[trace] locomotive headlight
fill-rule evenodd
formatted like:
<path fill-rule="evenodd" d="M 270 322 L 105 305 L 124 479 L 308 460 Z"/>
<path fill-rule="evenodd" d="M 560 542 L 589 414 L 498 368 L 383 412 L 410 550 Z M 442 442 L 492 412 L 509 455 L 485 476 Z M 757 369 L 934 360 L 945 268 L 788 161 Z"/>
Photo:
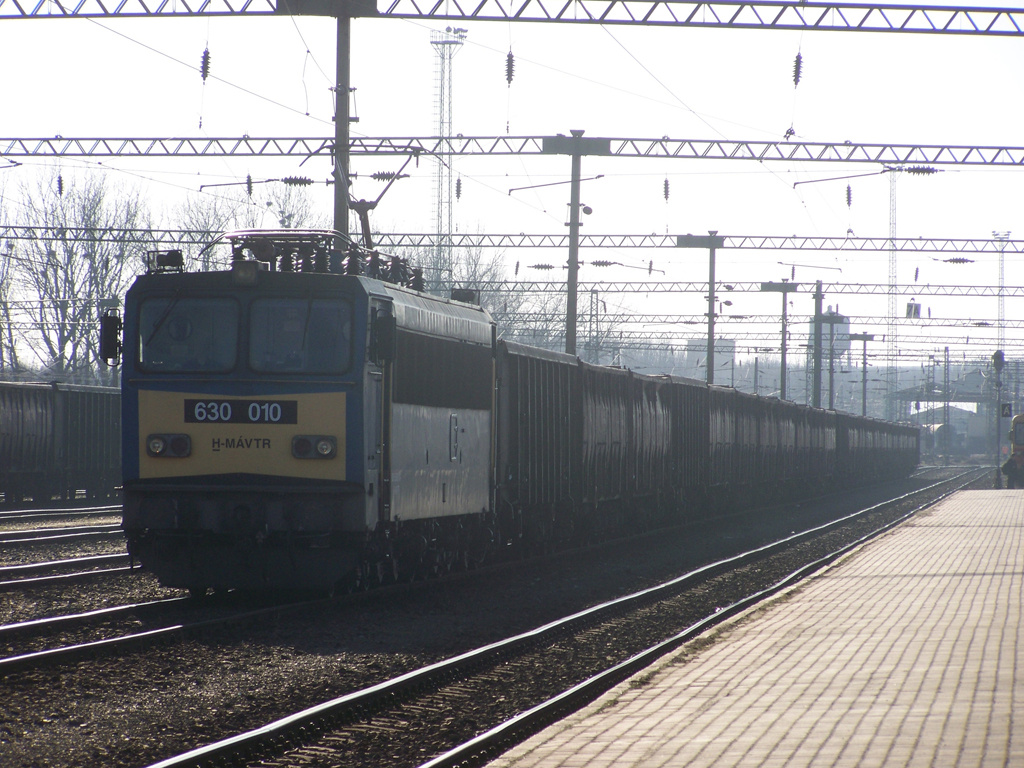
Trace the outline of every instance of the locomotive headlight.
<path fill-rule="evenodd" d="M 186 434 L 150 434 L 146 440 L 147 454 L 152 457 L 167 458 L 184 458 L 191 455 L 191 437 Z"/>
<path fill-rule="evenodd" d="M 295 458 L 304 459 L 330 459 L 335 457 L 337 453 L 337 440 L 334 436 L 314 435 L 300 435 L 292 437 L 292 454 Z"/>

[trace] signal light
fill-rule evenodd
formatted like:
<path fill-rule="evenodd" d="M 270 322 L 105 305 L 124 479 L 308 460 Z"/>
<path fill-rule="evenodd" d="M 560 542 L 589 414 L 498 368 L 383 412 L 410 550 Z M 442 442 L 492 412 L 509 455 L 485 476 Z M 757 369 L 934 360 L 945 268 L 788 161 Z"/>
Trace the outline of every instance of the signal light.
<path fill-rule="evenodd" d="M 337 453 L 337 440 L 334 436 L 312 435 L 300 435 L 292 437 L 292 454 L 295 458 L 304 459 L 330 459 L 335 457 Z"/>
<path fill-rule="evenodd" d="M 156 458 L 184 458 L 191 455 L 191 437 L 186 434 L 150 434 L 146 440 L 146 448 L 148 456 Z"/>

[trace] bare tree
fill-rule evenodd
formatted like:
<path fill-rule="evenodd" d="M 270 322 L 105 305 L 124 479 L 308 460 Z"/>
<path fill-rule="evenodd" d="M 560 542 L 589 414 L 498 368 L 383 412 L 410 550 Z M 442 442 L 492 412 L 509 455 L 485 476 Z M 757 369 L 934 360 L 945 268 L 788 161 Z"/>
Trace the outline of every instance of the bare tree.
<path fill-rule="evenodd" d="M 327 213 L 318 210 L 306 188 L 280 182 L 270 182 L 258 193 L 254 193 L 253 198 L 265 200 L 265 211 L 260 211 L 258 204 L 243 209 L 246 219 L 239 224 L 244 227 L 263 227 L 266 215 L 275 220 L 271 227 L 289 228 L 326 229 L 332 227 Z"/>
<path fill-rule="evenodd" d="M 318 213 L 308 191 L 300 187 L 279 182 L 256 186 L 252 195 L 224 192 L 192 195 L 171 214 L 179 228 L 198 234 L 201 241 L 211 242 L 224 232 L 237 229 L 298 228 L 324 229 L 330 226 L 325 215 Z M 186 267 L 201 271 L 225 267 L 228 256 L 223 250 L 208 249 L 195 254 L 186 254 Z"/>
<path fill-rule="evenodd" d="M 180 228 L 196 234 L 199 241 L 207 243 L 211 242 L 225 231 L 238 228 L 238 221 L 246 215 L 245 209 L 252 206 L 251 201 L 245 202 L 226 195 L 205 195 L 196 193 L 190 195 L 174 209 L 172 216 L 176 224 Z M 191 270 L 208 271 L 215 268 L 217 254 L 211 249 L 203 249 L 200 254 L 185 254 L 187 268 Z"/>
<path fill-rule="evenodd" d="M 29 241 L 21 258 L 16 261 L 16 290 L 22 299 L 34 304 L 31 313 L 34 323 L 24 341 L 48 375 L 59 378 L 93 378 L 98 356 L 97 342 L 98 316 L 105 306 L 115 305 L 141 267 L 143 247 L 98 236 L 103 230 L 145 228 L 149 223 L 138 192 L 110 188 L 104 176 L 92 174 L 65 178 L 55 170 L 48 178 L 42 178 L 34 188 L 22 187 L 27 225 L 56 231 L 57 238 L 39 241 Z M 97 232 L 96 238 L 60 238 L 61 229 L 80 229 Z"/>
<path fill-rule="evenodd" d="M 13 264 L 16 257 L 16 243 L 12 239 L 0 244 L 0 324 L 3 328 L 0 332 L 0 370 L 6 373 L 17 371 L 19 366 L 14 338 L 14 319 L 12 315 L 11 298 Z M 0 182 L 0 224 L 9 224 L 7 184 Z"/>

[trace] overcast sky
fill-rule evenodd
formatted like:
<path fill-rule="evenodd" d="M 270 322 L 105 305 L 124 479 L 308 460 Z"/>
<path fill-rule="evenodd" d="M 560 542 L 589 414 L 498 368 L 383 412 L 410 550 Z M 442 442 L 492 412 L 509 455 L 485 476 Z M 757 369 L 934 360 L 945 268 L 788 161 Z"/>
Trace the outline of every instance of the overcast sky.
<path fill-rule="evenodd" d="M 583 128 L 587 136 L 748 140 L 780 139 L 792 127 L 796 141 L 1024 146 L 1024 48 L 1020 39 L 861 33 L 669 29 L 473 22 L 454 61 L 453 129 L 465 135 L 549 135 Z M 332 136 L 335 24 L 330 18 L 250 18 L 74 20 L 4 20 L 0 27 L 0 69 L 4 74 L 2 137 Z M 793 183 L 880 171 L 865 164 L 801 164 L 613 158 L 583 158 L 583 176 L 604 176 L 583 184 L 582 200 L 594 210 L 585 220 L 584 233 L 704 233 L 713 228 L 724 234 L 886 237 L 889 229 L 890 181 L 887 175 L 801 185 Z M 352 26 L 353 135 L 428 136 L 436 134 L 436 61 L 429 33 L 445 24 L 356 18 Z M 899 237 L 986 238 L 996 229 L 1024 239 L 1024 170 L 944 167 L 942 173 L 925 177 L 901 175 L 895 186 Z M 563 233 L 567 219 L 568 185 L 509 193 L 508 189 L 568 179 L 569 157 L 457 157 L 454 172 L 464 180 L 453 214 L 458 231 Z M 143 188 L 159 213 L 205 184 L 305 174 L 322 183 L 330 174 L 329 159 L 222 159 L 30 159 L 17 169 L 0 170 L 0 182 L 11 186 L 55 163 L 66 176 L 86 167 L 116 169 L 118 178 Z M 722 251 L 717 276 L 723 282 L 788 279 L 795 263 L 797 281 L 888 282 L 887 253 Z M 399 232 L 432 232 L 432 164 L 425 160 L 387 193 L 374 215 L 375 228 Z M 996 285 L 997 256 L 977 254 L 974 265 L 948 265 L 926 254 L 900 254 L 898 282 Z M 651 260 L 673 280 L 707 280 L 707 259 L 696 251 L 583 252 L 581 259 L 608 259 L 638 266 Z M 931 297 L 920 300 L 937 317 L 995 319 L 997 302 Z M 885 315 L 886 297 L 826 297 L 854 318 Z M 565 253 L 507 253 L 507 264 L 521 263 L 520 277 L 546 279 L 557 273 L 529 271 L 530 263 L 564 263 Z M 778 296 L 747 295 L 736 299 L 734 313 L 778 313 Z M 636 270 L 583 266 L 581 280 L 634 280 L 645 276 Z M 401 159 L 357 157 L 351 168 L 362 176 L 399 168 Z M 667 311 L 703 313 L 700 295 L 676 298 Z M 1006 260 L 1006 284 L 1024 285 L 1024 268 L 1015 255 Z M 375 198 L 381 185 L 361 177 L 353 189 L 355 197 Z M 211 76 L 204 84 L 197 69 L 205 47 L 211 52 Z M 1024 299 L 1006 299 L 1006 318 L 1020 318 Z M 321 183 L 314 191 L 329 217 L 331 190 Z M 515 57 L 515 79 L 507 85 L 504 66 L 510 49 Z M 811 298 L 797 296 L 792 312 L 810 314 Z M 793 65 L 799 51 L 803 78 L 794 88 Z M 615 305 L 637 306 L 644 298 L 614 297 Z M 855 323 L 854 330 L 884 333 L 884 327 Z"/>

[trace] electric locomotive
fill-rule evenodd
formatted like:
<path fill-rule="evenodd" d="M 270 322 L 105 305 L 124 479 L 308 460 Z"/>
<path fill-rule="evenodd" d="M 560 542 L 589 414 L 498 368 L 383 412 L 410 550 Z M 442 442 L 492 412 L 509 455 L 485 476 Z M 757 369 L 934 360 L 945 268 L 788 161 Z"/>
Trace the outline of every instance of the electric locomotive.
<path fill-rule="evenodd" d="M 202 594 L 210 588 L 332 588 L 346 578 L 370 583 L 395 577 L 404 560 L 441 569 L 490 536 L 494 324 L 486 311 L 470 303 L 432 298 L 405 286 L 346 272 L 361 253 L 333 251 L 334 231 L 239 231 L 224 236 L 233 249 L 230 271 L 185 273 L 180 254 L 155 254 L 126 295 L 123 324 L 122 402 L 124 473 L 124 526 L 130 553 L 166 584 Z M 107 356 L 119 330 L 106 325 Z"/>
<path fill-rule="evenodd" d="M 1016 488 L 1024 488 L 1024 414 L 1018 414 L 1012 417 L 1009 438 L 1011 451 L 1007 460 L 1000 469 L 1007 479 L 1007 487 L 1011 489 Z"/>

